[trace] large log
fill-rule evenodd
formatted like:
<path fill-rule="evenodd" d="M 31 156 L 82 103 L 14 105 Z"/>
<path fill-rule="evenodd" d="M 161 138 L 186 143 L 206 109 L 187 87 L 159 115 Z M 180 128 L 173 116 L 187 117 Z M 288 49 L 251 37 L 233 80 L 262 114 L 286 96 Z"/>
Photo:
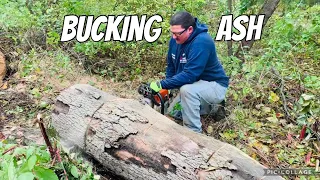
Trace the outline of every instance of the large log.
<path fill-rule="evenodd" d="M 179 125 L 157 112 L 147 105 L 142 104 L 136 100 L 119 98 L 106 93 L 89 85 L 77 84 L 65 90 L 58 96 L 52 116 L 52 123 L 60 137 L 61 140 L 78 147 L 97 160 L 109 171 L 126 179 L 158 179 L 156 180 L 169 179 L 175 180 L 184 179 L 283 179 L 280 177 L 274 176 L 264 177 L 264 171 L 265 167 L 235 147 L 202 134 L 196 133 L 185 127 Z"/>
<path fill-rule="evenodd" d="M 0 51 L 0 88 L 3 84 L 3 80 L 6 74 L 6 63 L 4 54 Z"/>

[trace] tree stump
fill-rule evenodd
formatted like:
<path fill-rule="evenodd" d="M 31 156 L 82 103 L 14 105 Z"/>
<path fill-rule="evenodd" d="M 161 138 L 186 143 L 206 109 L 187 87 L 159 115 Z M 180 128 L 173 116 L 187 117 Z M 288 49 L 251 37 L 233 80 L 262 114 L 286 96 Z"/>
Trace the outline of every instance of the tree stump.
<path fill-rule="evenodd" d="M 62 141 L 76 146 L 98 161 L 109 171 L 126 179 L 141 179 L 145 180 L 152 179 L 168 179 L 172 180 L 187 179 L 263 179 L 282 179 L 281 177 L 275 176 L 264 177 L 264 167 L 256 161 L 235 147 L 202 134 L 196 133 L 185 127 L 179 125 L 156 111 L 147 105 L 142 104 L 136 100 L 119 98 L 97 89 L 89 85 L 77 84 L 63 91 L 57 98 L 52 116 L 52 123 Z"/>

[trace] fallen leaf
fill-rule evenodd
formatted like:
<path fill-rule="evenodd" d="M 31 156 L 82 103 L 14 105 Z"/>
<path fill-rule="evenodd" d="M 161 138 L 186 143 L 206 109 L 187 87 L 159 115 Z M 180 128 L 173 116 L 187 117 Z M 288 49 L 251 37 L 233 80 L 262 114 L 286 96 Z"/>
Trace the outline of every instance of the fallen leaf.
<path fill-rule="evenodd" d="M 312 134 L 310 133 L 308 133 L 308 134 L 305 138 L 304 140 L 307 141 L 311 138 Z"/>
<path fill-rule="evenodd" d="M 265 106 L 261 108 L 262 112 L 265 113 L 270 113 L 271 112 L 271 108 L 269 107 L 265 107 Z"/>
<path fill-rule="evenodd" d="M 308 166 L 310 163 L 311 156 L 312 152 L 311 151 L 306 155 L 305 160 L 305 164 Z"/>
<path fill-rule="evenodd" d="M 275 102 L 279 101 L 280 98 L 279 97 L 277 94 L 271 91 L 270 94 L 269 99 L 271 102 Z"/>
<path fill-rule="evenodd" d="M 296 148 L 301 149 L 305 148 L 305 146 L 303 145 L 297 145 Z"/>
<path fill-rule="evenodd" d="M 287 106 L 291 109 L 293 109 L 293 104 L 289 102 L 288 102 Z"/>
<path fill-rule="evenodd" d="M 3 121 L 7 118 L 3 115 L 0 116 L 0 121 Z"/>
<path fill-rule="evenodd" d="M 256 159 L 257 158 L 257 154 L 255 153 L 254 153 L 250 156 L 254 159 Z"/>
<path fill-rule="evenodd" d="M 0 141 L 5 140 L 6 137 L 4 136 L 2 132 L 0 132 Z"/>
<path fill-rule="evenodd" d="M 286 124 L 286 128 L 292 129 L 296 127 L 291 123 L 287 125 Z"/>
<path fill-rule="evenodd" d="M 318 142 L 313 142 L 314 147 L 316 148 L 319 153 L 320 153 L 320 147 L 319 149 L 320 143 Z M 318 146 L 318 144 L 319 144 L 319 145 Z"/>
<path fill-rule="evenodd" d="M 9 89 L 8 88 L 8 82 L 4 82 L 0 89 L 3 90 Z"/>
<path fill-rule="evenodd" d="M 269 117 L 265 119 L 267 119 L 267 120 L 273 123 L 278 123 L 278 119 L 275 117 Z"/>
<path fill-rule="evenodd" d="M 277 118 L 285 116 L 283 115 L 285 114 L 278 113 L 276 113 L 276 116 Z"/>
<path fill-rule="evenodd" d="M 260 110 L 262 106 L 263 108 L 264 104 L 259 104 L 254 107 L 259 110 Z"/>
<path fill-rule="evenodd" d="M 309 100 L 314 99 L 314 95 L 312 95 L 302 94 L 301 96 L 304 100 L 308 101 Z"/>
<path fill-rule="evenodd" d="M 303 125 L 303 127 L 300 133 L 299 139 L 301 140 L 304 139 L 306 131 L 306 125 Z"/>
<path fill-rule="evenodd" d="M 207 131 L 208 135 L 209 134 L 213 133 L 213 127 L 212 126 L 208 126 Z"/>
<path fill-rule="evenodd" d="M 281 124 L 281 125 L 285 126 L 287 123 L 288 122 L 284 119 L 280 119 L 279 121 Z"/>
<path fill-rule="evenodd" d="M 278 155 L 274 154 L 274 159 L 276 160 L 277 164 L 277 166 L 280 162 L 280 161 L 277 156 Z"/>
<path fill-rule="evenodd" d="M 291 143 L 293 140 L 292 135 L 290 134 L 289 135 L 288 133 L 287 138 Z"/>

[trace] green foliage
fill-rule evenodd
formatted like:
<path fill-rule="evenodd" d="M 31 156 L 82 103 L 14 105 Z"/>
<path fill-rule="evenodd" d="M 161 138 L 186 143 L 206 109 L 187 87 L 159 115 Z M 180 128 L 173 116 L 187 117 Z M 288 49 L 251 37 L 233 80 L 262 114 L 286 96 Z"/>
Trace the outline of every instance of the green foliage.
<path fill-rule="evenodd" d="M 101 178 L 94 174 L 90 165 L 82 159 L 74 156 L 70 162 L 56 163 L 52 167 L 52 161 L 50 155 L 47 150 L 45 146 L 30 146 L 20 147 L 15 144 L 7 144 L 6 141 L 0 142 L 0 175 L 3 180 L 14 180 L 12 179 L 22 180 L 45 179 L 56 180 L 65 178 L 64 170 L 66 170 L 67 175 L 69 179 L 88 179 L 95 180 Z M 10 151 L 7 151 L 11 148 L 14 148 Z M 6 153 L 2 155 L 5 151 Z"/>
<path fill-rule="evenodd" d="M 319 103 L 320 105 L 320 100 L 315 98 L 315 96 L 314 95 L 302 94 L 298 102 L 297 109 L 298 116 L 297 120 L 298 124 L 302 125 L 306 124 L 311 125 L 315 122 L 314 121 L 313 117 L 319 117 L 320 113 L 320 108 Z"/>
<path fill-rule="evenodd" d="M 264 1 L 260 0 L 240 0 L 239 13 L 240 14 L 244 14 L 248 11 L 252 11 L 248 14 L 254 14 L 258 11 L 255 10 L 261 8 Z M 252 12 L 253 11 L 256 11 L 256 12 Z"/>
<path fill-rule="evenodd" d="M 65 87 L 64 80 L 75 71 L 73 64 L 83 65 L 85 69 L 104 77 L 119 80 L 143 81 L 142 79 L 154 79 L 164 75 L 166 55 L 170 36 L 169 31 L 169 19 L 178 10 L 186 9 L 201 20 L 209 25 L 209 33 L 214 37 L 221 15 L 228 14 L 227 1 L 183 0 L 167 0 L 163 1 L 115 0 L 60 0 L 55 3 L 51 0 L 37 1 L 20 1 L 1 0 L 0 5 L 0 33 L 4 32 L 15 41 L 21 59 L 20 64 L 19 75 L 28 83 L 33 82 L 32 87 L 27 88 L 27 92 L 36 102 L 36 107 L 44 111 L 49 110 L 51 106 L 41 98 L 55 94 Z M 320 43 L 320 6 L 310 1 L 301 0 L 283 0 L 263 30 L 261 41 L 256 41 L 249 53 L 245 54 L 244 63 L 236 57 L 226 57 L 226 42 L 216 42 L 218 55 L 231 80 L 227 95 L 228 109 L 231 113 L 230 119 L 235 122 L 235 126 L 217 133 L 219 137 L 223 140 L 236 145 L 252 157 L 265 163 L 262 156 L 273 158 L 278 158 L 282 165 L 288 167 L 305 167 L 304 158 L 308 152 L 318 152 L 311 146 L 313 138 L 300 142 L 297 137 L 301 130 L 301 125 L 307 125 L 308 129 L 319 119 L 320 79 L 319 75 Z M 64 16 L 69 14 L 80 15 L 139 15 L 145 14 L 149 16 L 159 13 L 163 18 L 164 22 L 154 25 L 162 28 L 162 34 L 158 41 L 151 43 L 143 42 L 98 42 L 88 41 L 84 43 L 79 43 L 75 41 L 64 43 L 59 42 Z M 18 158 L 9 152 L 5 156 L 9 158 L 2 162 L 5 168 L 0 169 L 0 177 L 10 178 L 31 179 L 57 174 L 59 178 L 63 175 L 63 168 L 67 171 L 69 179 L 98 179 L 92 172 L 92 167 L 81 160 L 72 158 L 64 160 L 62 164 L 51 167 L 48 159 L 43 160 L 37 155 L 49 157 L 42 146 L 43 152 L 31 154 L 27 158 L 23 156 Z M 260 0 L 239 0 L 233 2 L 234 17 L 243 14 L 254 14 L 258 12 L 264 1 Z M 17 105 L 11 109 L 4 112 L 10 115 L 16 115 L 30 111 L 25 106 Z M 288 112 L 291 116 L 292 122 L 285 117 L 284 102 L 283 96 L 286 100 Z M 28 116 L 33 119 L 37 110 L 32 110 Z M 0 153 L 9 148 L 2 144 L 0 149 Z M 91 85 L 98 86 L 98 82 L 86 81 Z M 181 110 L 181 106 L 177 105 L 173 110 Z M 259 153 L 252 152 L 251 149 L 260 149 Z M 105 30 L 106 26 L 101 26 L 100 30 Z M 233 42 L 235 48 L 239 43 Z M 314 157 L 310 162 L 315 163 Z M 287 139 L 291 136 L 292 141 Z M 54 78 L 54 82 L 49 81 Z M 29 147 L 35 149 L 39 147 Z"/>
<path fill-rule="evenodd" d="M 52 169 L 48 166 L 50 163 L 50 154 L 46 151 L 44 147 L 38 147 L 36 148 L 32 146 L 30 147 L 18 147 L 13 150 L 12 149 L 13 153 L 7 153 L 1 156 L 0 155 L 1 161 L 0 172 L 2 179 L 6 180 L 7 179 L 31 179 L 31 180 L 35 178 L 40 179 L 58 179 L 58 177 Z M 15 146 L 14 144 L 5 144 L 0 141 L 0 154 L 4 153 L 7 150 Z"/>
<path fill-rule="evenodd" d="M 202 0 L 193 1 L 177 0 L 154 1 L 150 0 L 141 1 L 135 0 L 125 1 L 105 0 L 101 1 L 95 0 L 84 0 L 80 1 L 68 0 L 64 0 L 54 3 L 48 0 L 43 1 L 30 1 L 26 7 L 25 1 L 18 1 L 14 2 L 8 1 L 3 1 L 0 5 L 1 14 L 0 27 L 7 31 L 12 31 L 17 35 L 13 38 L 24 39 L 25 35 L 29 29 L 35 29 L 37 33 L 31 36 L 31 40 L 38 39 L 33 36 L 45 37 L 45 44 L 50 47 L 57 48 L 62 43 L 59 43 L 64 16 L 69 14 L 80 15 L 93 15 L 96 17 L 100 15 L 146 15 L 149 17 L 157 13 L 163 17 L 163 22 L 158 24 L 154 24 L 154 26 L 161 27 L 162 31 L 161 37 L 155 42 L 151 44 L 145 41 L 135 42 L 94 42 L 90 40 L 84 43 L 73 42 L 73 50 L 78 54 L 83 54 L 87 56 L 85 63 L 84 61 L 85 68 L 92 72 L 113 77 L 119 80 L 132 80 L 143 74 L 157 75 L 158 73 L 163 72 L 166 64 L 164 61 L 166 56 L 166 51 L 168 47 L 168 40 L 170 39 L 169 26 L 170 17 L 178 10 L 187 10 L 196 16 L 203 22 L 208 23 L 211 16 L 203 11 L 207 6 L 206 1 Z M 159 70 L 153 71 L 149 66 L 156 66 Z M 105 30 L 107 26 L 101 25 L 100 30 Z M 26 74 L 27 74 L 32 67 L 26 67 Z M 19 28 L 19 32 L 14 31 Z"/>

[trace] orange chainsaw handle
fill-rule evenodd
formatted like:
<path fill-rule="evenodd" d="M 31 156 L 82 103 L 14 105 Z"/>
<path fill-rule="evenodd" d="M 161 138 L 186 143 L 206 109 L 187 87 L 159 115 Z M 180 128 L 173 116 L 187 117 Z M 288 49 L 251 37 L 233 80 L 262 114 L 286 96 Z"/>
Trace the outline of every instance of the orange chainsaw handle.
<path fill-rule="evenodd" d="M 169 99 L 169 91 L 167 89 L 163 89 L 161 90 L 157 93 L 157 94 L 153 96 L 153 98 L 155 105 L 159 106 L 160 104 L 161 106 L 161 114 L 165 115 L 164 114 L 164 109 L 165 101 Z"/>

